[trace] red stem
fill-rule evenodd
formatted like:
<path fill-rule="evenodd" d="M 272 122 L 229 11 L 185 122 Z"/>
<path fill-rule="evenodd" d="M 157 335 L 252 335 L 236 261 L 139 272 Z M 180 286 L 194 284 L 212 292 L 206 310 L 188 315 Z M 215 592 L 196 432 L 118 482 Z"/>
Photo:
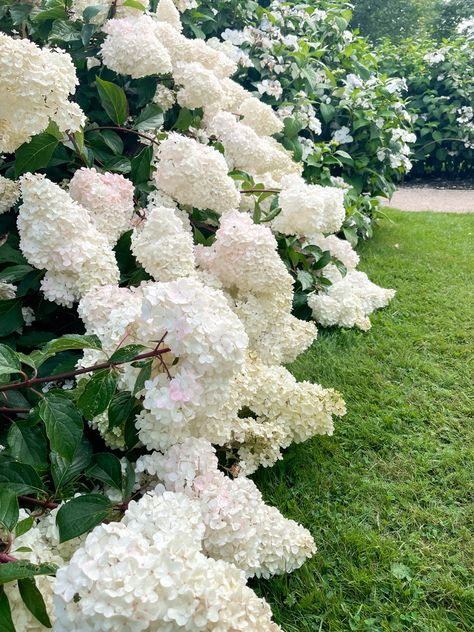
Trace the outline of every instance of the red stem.
<path fill-rule="evenodd" d="M 32 497 L 26 496 L 21 495 L 17 497 L 19 501 L 32 503 L 45 509 L 54 509 L 60 506 L 59 504 L 48 500 L 44 501 Z"/>
<path fill-rule="evenodd" d="M 161 145 L 157 140 L 145 134 L 143 134 L 133 129 L 119 126 L 96 126 L 85 131 L 92 131 L 104 129 L 118 130 L 120 131 L 132 133 L 149 141 L 159 146 Z"/>
<path fill-rule="evenodd" d="M 67 379 L 86 373 L 102 369 L 114 367 L 123 364 L 137 361 L 153 357 L 158 357 L 170 351 L 169 347 L 162 349 L 156 349 L 152 351 L 137 355 L 133 359 L 122 362 L 111 363 L 110 361 L 106 362 L 68 372 L 61 373 L 44 377 L 37 377 L 24 381 L 0 386 L 0 392 L 22 388 L 28 388 L 36 384 Z M 11 411 L 13 409 L 7 409 Z"/>
<path fill-rule="evenodd" d="M 255 188 L 253 189 L 243 189 L 239 192 L 243 194 L 248 193 L 280 193 L 281 191 L 282 190 L 269 188 L 270 189 L 263 189 Z"/>

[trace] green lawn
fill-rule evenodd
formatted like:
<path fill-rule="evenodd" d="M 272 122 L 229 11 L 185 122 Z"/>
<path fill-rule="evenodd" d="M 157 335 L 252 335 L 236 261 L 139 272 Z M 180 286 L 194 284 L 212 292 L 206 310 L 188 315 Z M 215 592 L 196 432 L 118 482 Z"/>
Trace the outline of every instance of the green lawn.
<path fill-rule="evenodd" d="M 473 417 L 474 215 L 421 214 L 392 211 L 377 226 L 373 240 L 361 247 L 361 266 L 377 284 L 398 289 L 391 306 L 372 317 L 373 327 L 369 332 L 334 330 L 321 332 L 317 343 L 291 367 L 296 376 L 339 389 L 347 401 L 348 414 L 338 422 L 334 437 L 316 439 L 290 449 L 282 463 L 255 476 L 267 500 L 312 530 L 319 553 L 298 572 L 253 584 L 271 603 L 276 619 L 286 632 L 398 631 L 449 632 L 474 630 L 473 543 Z"/>

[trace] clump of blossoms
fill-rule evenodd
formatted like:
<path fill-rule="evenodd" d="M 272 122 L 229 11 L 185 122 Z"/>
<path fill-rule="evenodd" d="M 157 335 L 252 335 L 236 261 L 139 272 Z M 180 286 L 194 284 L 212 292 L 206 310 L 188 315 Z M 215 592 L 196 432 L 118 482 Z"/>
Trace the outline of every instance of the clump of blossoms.
<path fill-rule="evenodd" d="M 71 57 L 66 53 L 39 47 L 26 39 L 15 39 L 0 31 L 0 152 L 13 152 L 35 135 L 45 131 L 51 121 L 55 123 L 60 131 L 76 131 L 85 123 L 85 118 L 79 106 L 68 99 L 74 92 L 78 83 Z"/>
<path fill-rule="evenodd" d="M 8 264 L 0 291 L 9 313 L 5 330 L 12 346 L 2 345 L 2 391 L 17 393 L 16 421 L 6 434 L 6 448 L 0 452 L 0 481 L 5 481 L 9 511 L 2 516 L 0 564 L 9 564 L 13 574 L 5 594 L 18 632 L 48 628 L 63 631 L 277 631 L 269 606 L 247 586 L 247 579 L 292 572 L 317 551 L 311 532 L 265 503 L 250 474 L 279 460 L 289 445 L 334 432 L 334 419 L 345 414 L 345 405 L 338 392 L 306 381 L 298 382 L 285 366 L 315 342 L 317 324 L 295 317 L 295 292 L 298 282 L 319 322 L 367 329 L 371 311 L 386 304 L 393 291 L 376 287 L 357 269 L 358 255 L 339 235 L 345 219 L 345 187 L 336 178 L 329 187 L 305 182 L 303 166 L 277 138 L 288 125 L 257 93 L 278 94 L 279 85 L 261 82 L 265 89 L 250 92 L 234 80 L 238 61 L 228 45 L 184 36 L 179 12 L 190 4 L 160 0 L 155 11 L 124 3 L 73 2 L 69 36 L 60 43 L 72 53 L 80 80 L 77 98 L 89 116 L 82 129 L 62 125 L 67 105 L 54 94 L 58 60 L 69 60 L 64 52 L 31 46 L 48 67 L 47 79 L 31 90 L 30 110 L 56 99 L 32 143 L 1 159 L 2 222 L 6 232 L 0 255 Z M 23 33 L 56 42 L 58 27 L 49 26 L 49 8 L 41 4 L 23 24 Z M 43 345 L 31 353 L 22 327 L 38 319 Z M 39 605 L 32 610 L 25 591 L 25 578 Z M 35 449 L 23 450 L 23 432 L 28 432 Z M 68 85 L 76 85 L 76 74 L 67 66 Z M 296 38 L 286 37 L 286 45 L 296 50 Z M 9 47 L 25 40 L 7 36 Z"/>
<path fill-rule="evenodd" d="M 292 0 L 288 2 L 277 0 L 266 4 L 264 13 L 249 9 L 251 3 L 229 0 L 218 7 L 210 0 L 199 0 L 201 15 L 200 27 L 213 45 L 239 64 L 234 78 L 262 100 L 273 107 L 281 123 L 277 138 L 304 166 L 304 176 L 309 183 L 330 185 L 332 176 L 344 177 L 349 189 L 345 198 L 345 206 L 350 217 L 343 227 L 354 240 L 355 234 L 366 235 L 380 195 L 388 197 L 394 192 L 394 182 L 411 169 L 409 157 L 415 138 L 410 134 L 412 121 L 403 97 L 408 87 L 404 80 L 382 75 L 376 56 L 364 39 L 350 32 L 351 4 L 328 0 L 315 7 L 314 3 Z M 403 142 L 393 138 L 393 131 L 403 129 L 407 135 Z M 227 22 L 221 18 L 223 10 L 233 16 Z M 190 33 L 194 23 L 184 20 Z"/>

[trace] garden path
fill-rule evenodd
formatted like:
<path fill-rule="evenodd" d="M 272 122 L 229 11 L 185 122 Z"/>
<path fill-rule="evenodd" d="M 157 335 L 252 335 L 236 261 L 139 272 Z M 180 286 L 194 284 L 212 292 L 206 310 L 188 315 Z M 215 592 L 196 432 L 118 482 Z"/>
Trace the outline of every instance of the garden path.
<path fill-rule="evenodd" d="M 445 189 L 421 187 L 420 188 L 410 187 L 400 187 L 390 200 L 382 200 L 382 204 L 386 206 L 391 206 L 403 211 L 427 211 L 453 213 L 474 213 L 474 189 Z"/>

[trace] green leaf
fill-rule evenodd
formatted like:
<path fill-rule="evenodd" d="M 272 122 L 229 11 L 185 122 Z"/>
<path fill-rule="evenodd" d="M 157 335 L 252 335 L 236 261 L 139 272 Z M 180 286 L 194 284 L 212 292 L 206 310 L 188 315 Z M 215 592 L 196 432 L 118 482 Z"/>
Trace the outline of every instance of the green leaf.
<path fill-rule="evenodd" d="M 56 520 L 60 536 L 60 541 L 64 542 L 79 536 L 93 528 L 107 518 L 113 506 L 110 500 L 105 496 L 98 494 L 86 494 L 81 496 L 74 498 L 61 507 L 58 512 Z"/>
<path fill-rule="evenodd" d="M 140 371 L 137 377 L 133 393 L 135 395 L 141 391 L 144 387 L 145 382 L 150 379 L 151 375 L 152 367 L 152 360 L 150 360 L 145 362 Z"/>
<path fill-rule="evenodd" d="M 50 342 L 44 347 L 43 351 L 48 354 L 48 356 L 62 351 L 76 349 L 88 349 L 101 350 L 102 348 L 101 342 L 97 336 L 92 335 L 69 334 Z"/>
<path fill-rule="evenodd" d="M 15 176 L 18 177 L 24 173 L 29 172 L 34 172 L 47 166 L 59 142 L 57 138 L 45 132 L 33 137 L 31 141 L 20 146 L 17 150 L 15 156 Z"/>
<path fill-rule="evenodd" d="M 10 263 L 23 264 L 27 263 L 26 260 L 18 249 L 14 248 L 7 242 L 0 246 L 0 263 Z"/>
<path fill-rule="evenodd" d="M 6 595 L 2 586 L 0 589 L 0 632 L 16 632 L 16 630 L 12 619 L 11 610 L 7 595 Z"/>
<path fill-rule="evenodd" d="M 120 460 L 114 455 L 110 453 L 96 453 L 93 458 L 93 465 L 88 469 L 86 473 L 89 477 L 97 479 L 110 486 L 122 492 L 122 473 Z"/>
<path fill-rule="evenodd" d="M 104 10 L 104 6 L 102 5 L 93 5 L 85 8 L 82 14 L 82 16 L 83 20 L 87 23 L 88 22 L 99 13 Z"/>
<path fill-rule="evenodd" d="M 48 448 L 46 438 L 40 425 L 32 426 L 31 422 L 27 420 L 18 420 L 17 418 L 16 423 L 12 424 L 8 433 L 7 440 L 11 456 L 18 461 L 29 465 L 35 468 L 47 468 L 47 452 Z"/>
<path fill-rule="evenodd" d="M 156 103 L 149 103 L 140 113 L 137 117 L 133 125 L 136 130 L 153 130 L 160 127 L 163 123 L 164 117 L 162 109 Z"/>
<path fill-rule="evenodd" d="M 310 272 L 303 270 L 298 270 L 297 273 L 297 279 L 300 283 L 303 291 L 309 289 L 313 286 L 314 282 L 313 276 L 312 276 Z"/>
<path fill-rule="evenodd" d="M 115 156 L 107 160 L 104 164 L 104 169 L 117 173 L 123 174 L 131 172 L 131 161 L 127 157 L 123 156 Z"/>
<path fill-rule="evenodd" d="M 84 415 L 89 421 L 106 410 L 115 392 L 117 381 L 116 373 L 111 369 L 105 369 L 97 371 L 87 383 L 83 391 L 78 400 L 78 406 Z"/>
<path fill-rule="evenodd" d="M 83 438 L 75 453 L 71 462 L 69 462 L 55 452 L 51 452 L 50 458 L 51 462 L 51 472 L 56 491 L 59 491 L 62 487 L 66 485 L 88 467 L 92 459 L 92 448 L 87 440 Z"/>
<path fill-rule="evenodd" d="M 34 523 L 34 519 L 32 516 L 28 516 L 28 517 L 18 522 L 15 529 L 15 537 L 18 538 L 22 535 L 26 533 L 32 528 Z"/>
<path fill-rule="evenodd" d="M 44 491 L 43 483 L 33 467 L 26 464 L 11 461 L 4 463 L 0 463 L 0 488 L 3 489 L 7 488 L 14 491 L 17 495 L 21 495 L 31 493 L 36 493 Z"/>
<path fill-rule="evenodd" d="M 112 130 L 104 130 L 101 132 L 101 136 L 105 144 L 112 150 L 114 154 L 119 155 L 123 153 L 124 148 L 123 141 L 117 133 Z"/>
<path fill-rule="evenodd" d="M 18 330 L 24 323 L 21 307 L 22 307 L 22 300 L 17 298 L 8 300 L 0 301 L 0 337 L 4 337 Z"/>
<path fill-rule="evenodd" d="M 135 483 L 136 477 L 134 468 L 131 462 L 127 460 L 125 474 L 123 475 L 122 496 L 123 500 L 125 501 L 129 499 L 132 493 Z"/>
<path fill-rule="evenodd" d="M 18 521 L 19 515 L 19 507 L 16 493 L 12 490 L 3 488 L 4 489 L 0 489 L 0 523 L 9 531 L 13 531 Z"/>
<path fill-rule="evenodd" d="M 11 562 L 0 564 L 0 585 L 21 579 L 30 578 L 41 575 L 54 575 L 58 567 L 54 564 L 40 564 L 36 565 L 21 559 L 20 561 Z"/>
<path fill-rule="evenodd" d="M 21 371 L 21 363 L 18 354 L 12 350 L 9 346 L 0 343 L 0 375 L 10 375 Z"/>
<path fill-rule="evenodd" d="M 96 76 L 96 83 L 101 103 L 105 111 L 111 120 L 118 125 L 122 125 L 127 119 L 129 110 L 126 96 L 124 90 L 120 87 L 113 83 L 102 79 L 98 76 Z"/>
<path fill-rule="evenodd" d="M 0 281 L 10 283 L 14 283 L 19 281 L 33 270 L 32 266 L 19 264 L 21 265 L 17 265 L 9 266 L 3 270 L 0 274 Z"/>
<path fill-rule="evenodd" d="M 331 121 L 334 116 L 335 112 L 335 110 L 333 106 L 323 103 L 320 104 L 320 109 L 321 115 L 325 123 L 327 123 Z"/>
<path fill-rule="evenodd" d="M 131 178 L 135 186 L 136 185 L 147 182 L 150 178 L 151 166 L 153 155 L 153 150 L 151 146 L 145 147 L 145 148 L 131 160 Z"/>
<path fill-rule="evenodd" d="M 316 261 L 315 262 L 312 267 L 317 270 L 323 268 L 330 263 L 331 259 L 331 255 L 330 251 L 324 251 L 320 258 Z"/>
<path fill-rule="evenodd" d="M 77 26 L 72 22 L 65 19 L 56 19 L 48 36 L 48 42 L 57 41 L 68 42 L 81 41 L 81 33 Z"/>
<path fill-rule="evenodd" d="M 47 435 L 52 449 L 68 461 L 72 461 L 75 453 L 81 441 L 83 433 L 83 421 L 73 402 L 65 397 L 57 395 L 48 395 L 39 403 L 38 412 L 45 425 Z"/>
<path fill-rule="evenodd" d="M 45 4 L 43 8 L 36 12 L 32 16 L 32 21 L 39 21 L 54 20 L 60 18 L 67 18 L 67 14 L 65 8 L 65 3 L 61 0 L 48 0 Z"/>
<path fill-rule="evenodd" d="M 119 349 L 109 357 L 109 362 L 113 364 L 123 363 L 132 361 L 145 348 L 143 345 L 135 344 L 131 344 L 123 347 Z"/>
<path fill-rule="evenodd" d="M 130 7 L 143 11 L 147 10 L 146 9 L 146 7 L 141 3 L 137 1 L 139 0 L 125 0 L 122 4 L 122 6 Z"/>
<path fill-rule="evenodd" d="M 109 406 L 108 411 L 109 429 L 122 426 L 132 414 L 137 403 L 137 400 L 133 397 L 129 391 L 122 391 L 115 394 Z"/>
<path fill-rule="evenodd" d="M 34 578 L 26 578 L 18 580 L 18 586 L 20 594 L 25 605 L 32 614 L 41 624 L 47 628 L 52 628 L 52 626 L 46 608 L 44 600 L 41 593 L 38 589 Z"/>

